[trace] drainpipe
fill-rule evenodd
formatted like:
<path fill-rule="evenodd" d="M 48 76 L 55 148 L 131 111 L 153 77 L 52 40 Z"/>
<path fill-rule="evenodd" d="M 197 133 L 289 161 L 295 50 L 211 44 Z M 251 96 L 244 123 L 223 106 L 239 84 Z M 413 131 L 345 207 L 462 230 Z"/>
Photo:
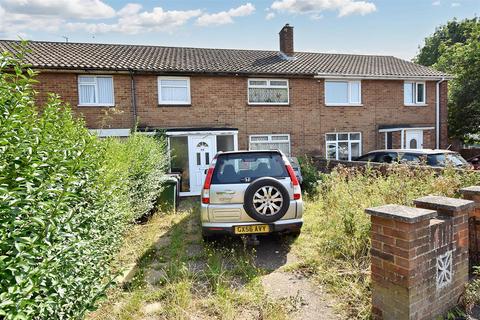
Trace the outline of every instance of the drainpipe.
<path fill-rule="evenodd" d="M 136 131 L 137 122 L 136 93 L 136 89 L 134 76 L 134 72 L 133 70 L 129 70 L 131 81 L 131 104 L 133 116 L 133 120 L 132 129 L 133 127 Z"/>
<path fill-rule="evenodd" d="M 441 80 L 436 82 L 436 111 L 435 115 L 436 117 L 435 121 L 436 121 L 435 127 L 436 131 L 436 149 L 440 149 L 440 84 L 445 81 L 445 80 L 444 76 Z"/>

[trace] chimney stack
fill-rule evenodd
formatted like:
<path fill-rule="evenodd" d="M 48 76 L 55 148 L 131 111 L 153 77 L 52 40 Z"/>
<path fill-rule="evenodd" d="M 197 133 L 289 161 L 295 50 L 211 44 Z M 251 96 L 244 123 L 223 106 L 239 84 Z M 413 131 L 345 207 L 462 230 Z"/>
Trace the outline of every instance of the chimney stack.
<path fill-rule="evenodd" d="M 293 30 L 293 26 L 291 26 L 287 23 L 281 30 L 279 33 L 280 45 L 280 51 L 285 55 L 288 57 L 293 57 L 294 55 L 294 49 Z"/>

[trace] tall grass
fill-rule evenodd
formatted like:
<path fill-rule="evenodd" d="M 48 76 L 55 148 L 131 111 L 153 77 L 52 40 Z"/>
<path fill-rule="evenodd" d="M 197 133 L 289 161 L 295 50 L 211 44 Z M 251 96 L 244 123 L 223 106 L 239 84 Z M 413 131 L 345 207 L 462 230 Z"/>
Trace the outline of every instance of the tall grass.
<path fill-rule="evenodd" d="M 306 201 L 305 223 L 302 235 L 295 244 L 294 248 L 304 262 L 300 265 L 304 270 L 310 272 L 338 296 L 339 306 L 346 316 L 353 318 L 366 319 L 370 317 L 370 283 L 369 276 L 370 258 L 369 254 L 370 244 L 369 232 L 370 228 L 370 217 L 364 213 L 365 208 L 393 203 L 398 204 L 411 205 L 414 199 L 429 194 L 452 196 L 457 196 L 458 188 L 480 183 L 480 174 L 473 172 L 460 172 L 454 169 L 447 169 L 441 173 L 422 168 L 415 168 L 399 165 L 390 167 L 384 175 L 376 170 L 360 171 L 354 168 L 338 168 L 329 175 L 324 176 L 320 185 L 317 196 Z"/>

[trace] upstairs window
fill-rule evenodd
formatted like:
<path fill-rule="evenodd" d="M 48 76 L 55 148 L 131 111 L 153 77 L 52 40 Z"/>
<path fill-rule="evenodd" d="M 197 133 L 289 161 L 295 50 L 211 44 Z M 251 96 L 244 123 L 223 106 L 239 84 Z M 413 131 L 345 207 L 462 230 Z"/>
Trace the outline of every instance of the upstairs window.
<path fill-rule="evenodd" d="M 79 106 L 114 106 L 113 76 L 88 75 L 78 75 Z"/>
<path fill-rule="evenodd" d="M 254 105 L 268 104 L 269 105 L 289 105 L 289 91 L 288 80 L 270 79 L 248 79 L 248 103 Z"/>
<path fill-rule="evenodd" d="M 326 133 L 326 158 L 336 160 L 346 160 L 351 161 L 355 159 L 361 155 L 361 132 L 346 132 L 344 133 Z"/>
<path fill-rule="evenodd" d="M 425 105 L 426 103 L 426 89 L 425 82 L 413 82 L 407 81 L 405 82 L 404 83 L 404 104 L 407 105 Z"/>
<path fill-rule="evenodd" d="M 328 106 L 336 106 L 361 105 L 361 81 L 357 81 L 325 80 L 325 104 Z"/>
<path fill-rule="evenodd" d="M 187 77 L 158 77 L 158 89 L 159 105 L 187 105 L 191 104 L 190 87 L 190 79 Z"/>

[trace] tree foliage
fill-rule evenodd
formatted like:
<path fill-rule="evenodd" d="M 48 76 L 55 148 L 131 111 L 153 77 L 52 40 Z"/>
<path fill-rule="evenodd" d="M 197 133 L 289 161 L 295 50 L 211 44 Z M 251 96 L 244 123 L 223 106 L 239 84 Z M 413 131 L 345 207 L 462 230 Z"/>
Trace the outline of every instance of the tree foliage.
<path fill-rule="evenodd" d="M 423 47 L 419 48 L 420 50 L 414 61 L 422 65 L 429 66 L 434 66 L 437 62 L 443 53 L 444 46 L 449 46 L 458 43 L 465 43 L 470 38 L 471 34 L 478 22 L 478 18 L 474 18 L 472 19 L 467 19 L 460 21 L 454 19 L 439 27 L 435 30 L 434 34 L 426 38 Z"/>
<path fill-rule="evenodd" d="M 430 66 L 453 75 L 454 79 L 450 82 L 449 99 L 449 136 L 465 140 L 471 140 L 480 134 L 480 21 L 477 17 L 460 21 L 453 20 L 438 28 L 432 36 L 428 37 L 415 60 L 421 64 Z"/>

